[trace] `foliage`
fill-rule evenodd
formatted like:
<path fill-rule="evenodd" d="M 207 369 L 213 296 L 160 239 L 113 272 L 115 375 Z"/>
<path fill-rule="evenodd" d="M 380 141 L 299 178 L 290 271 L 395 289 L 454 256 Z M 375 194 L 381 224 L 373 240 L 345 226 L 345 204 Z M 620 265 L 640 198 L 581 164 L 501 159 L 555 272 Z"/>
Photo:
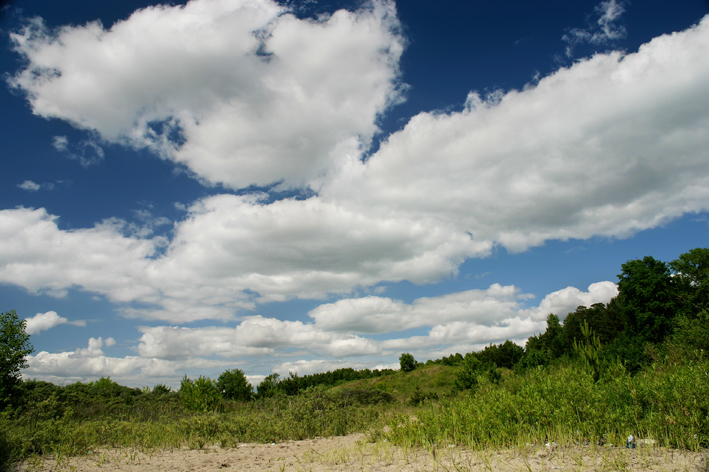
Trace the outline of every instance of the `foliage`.
<path fill-rule="evenodd" d="M 171 388 L 163 384 L 158 384 L 153 387 L 151 394 L 156 395 L 164 395 L 169 393 L 173 390 Z"/>
<path fill-rule="evenodd" d="M 294 372 L 289 372 L 289 377 L 282 379 L 278 385 L 279 390 L 285 394 L 289 396 L 297 395 L 300 391 L 301 387 L 300 382 L 300 377 Z"/>
<path fill-rule="evenodd" d="M 460 367 L 455 381 L 456 388 L 460 390 L 467 390 L 474 389 L 477 385 L 479 381 L 479 377 L 484 368 L 483 363 L 474 356 L 466 356 L 463 363 Z"/>
<path fill-rule="evenodd" d="M 677 295 L 669 267 L 663 262 L 648 256 L 640 260 L 632 260 L 623 264 L 618 284 L 619 290 L 618 300 L 622 317 L 627 320 L 631 329 L 647 342 L 654 343 L 661 343 L 666 336 L 672 332 L 673 324 L 673 318 L 677 310 Z"/>
<path fill-rule="evenodd" d="M 217 387 L 223 397 L 232 400 L 246 401 L 250 400 L 253 394 L 253 389 L 251 385 L 247 380 L 244 372 L 239 369 L 233 369 L 231 370 L 227 370 L 221 374 L 217 380 Z"/>
<path fill-rule="evenodd" d="M 408 403 L 413 406 L 418 406 L 427 401 L 434 400 L 438 400 L 439 398 L 438 394 L 434 392 L 422 392 L 418 386 L 415 389 L 414 394 L 409 398 Z"/>
<path fill-rule="evenodd" d="M 189 380 L 186 375 L 182 380 L 179 392 L 180 399 L 187 408 L 194 411 L 211 412 L 216 411 L 220 405 L 221 395 L 216 382 L 208 378 L 201 376 L 195 381 Z"/>
<path fill-rule="evenodd" d="M 669 263 L 669 267 L 673 273 L 673 281 L 677 289 L 681 313 L 686 317 L 690 319 L 695 315 L 709 308 L 709 249 L 705 248 L 696 248 L 682 255 L 676 260 Z"/>
<path fill-rule="evenodd" d="M 682 316 L 678 317 L 677 326 L 673 334 L 668 341 L 666 348 L 668 358 L 673 362 L 685 362 L 691 360 L 700 360 L 709 358 L 709 310 L 705 309 L 692 318 Z"/>
<path fill-rule="evenodd" d="M 585 319 L 581 328 L 582 334 L 586 341 L 583 343 L 574 340 L 574 349 L 583 359 L 591 372 L 594 382 L 598 382 L 600 380 L 601 370 L 601 360 L 599 356 L 601 349 L 600 339 L 588 325 Z"/>
<path fill-rule="evenodd" d="M 15 310 L 10 311 L 0 314 L 0 410 L 3 406 L 17 402 L 16 389 L 21 380 L 21 369 L 26 368 L 27 364 L 25 357 L 35 351 L 29 341 L 29 335 L 25 330 L 27 321 L 18 319 Z"/>
<path fill-rule="evenodd" d="M 278 391 L 278 386 L 280 382 L 279 375 L 280 374 L 274 373 L 265 377 L 263 381 L 257 386 L 257 395 L 261 398 L 269 398 L 275 395 Z"/>
<path fill-rule="evenodd" d="M 413 355 L 409 353 L 402 353 L 399 359 L 400 365 L 400 370 L 403 372 L 409 372 L 413 371 L 416 367 L 417 363 Z"/>
<path fill-rule="evenodd" d="M 416 413 L 416 420 L 407 415 L 392 418 L 387 431 L 381 433 L 385 438 L 399 445 L 430 447 L 437 444 L 457 444 L 477 448 L 518 446 L 530 443 L 539 444 L 554 441 L 560 444 L 572 444 L 584 441 L 620 444 L 630 434 L 653 438 L 662 446 L 696 449 L 709 442 L 709 395 L 709 362 L 675 366 L 657 365 L 633 377 L 620 368 L 603 382 L 596 383 L 581 364 L 575 363 L 550 369 L 532 369 L 520 376 L 512 376 L 498 384 L 482 381 L 476 393 L 444 401 Z"/>
<path fill-rule="evenodd" d="M 498 345 L 491 344 L 485 347 L 482 351 L 475 353 L 476 357 L 485 364 L 491 364 L 501 368 L 512 369 L 522 358 L 524 354 L 524 349 L 511 341 L 508 340 Z"/>

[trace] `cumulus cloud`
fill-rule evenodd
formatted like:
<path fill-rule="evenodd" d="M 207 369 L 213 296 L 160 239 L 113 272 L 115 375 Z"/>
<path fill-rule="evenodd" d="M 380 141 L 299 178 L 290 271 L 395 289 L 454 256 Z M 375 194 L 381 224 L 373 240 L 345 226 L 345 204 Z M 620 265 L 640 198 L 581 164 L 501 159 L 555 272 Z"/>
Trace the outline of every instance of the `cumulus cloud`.
<path fill-rule="evenodd" d="M 485 99 L 471 92 L 463 112 L 418 114 L 402 130 L 393 134 L 365 164 L 353 159 L 322 189 L 321 198 L 336 200 L 369 213 L 391 212 L 414 219 L 433 217 L 460 232 L 471 232 L 478 241 L 492 240 L 513 251 L 522 251 L 551 239 L 588 238 L 592 236 L 627 237 L 643 229 L 652 228 L 688 212 L 705 211 L 709 206 L 709 163 L 706 152 L 709 145 L 709 62 L 704 60 L 709 33 L 709 17 L 696 26 L 680 33 L 657 37 L 632 54 L 614 52 L 585 59 L 540 80 L 537 85 L 521 91 L 510 91 Z"/>
<path fill-rule="evenodd" d="M 282 300 L 294 297 L 323 298 L 330 292 L 346 293 L 358 286 L 375 284 L 382 280 L 408 280 L 418 283 L 434 282 L 455 272 L 464 259 L 489 253 L 491 242 L 476 242 L 467 234 L 450 231 L 443 227 L 405 218 L 375 218 L 353 212 L 315 197 L 305 201 L 283 200 L 266 204 L 251 196 L 220 195 L 202 200 L 191 207 L 187 218 L 176 225 L 172 242 L 156 236 L 152 238 L 119 220 L 107 220 L 93 228 L 67 231 L 57 228 L 56 218 L 44 210 L 20 209 L 0 211 L 0 233 L 5 243 L 0 251 L 0 281 L 22 286 L 34 293 L 64 296 L 69 288 L 75 286 L 103 294 L 120 305 L 125 316 L 180 322 L 202 319 L 230 319 L 239 311 L 253 309 L 255 302 Z M 132 307 L 128 302 L 142 302 L 143 308 Z M 156 255 L 164 247 L 164 255 Z"/>
<path fill-rule="evenodd" d="M 313 360 L 300 360 L 292 362 L 287 362 L 274 366 L 272 371 L 284 377 L 292 373 L 300 375 L 300 376 L 323 372 L 331 371 L 342 368 L 364 369 L 368 367 L 366 363 L 340 360 L 328 360 L 317 359 Z"/>
<path fill-rule="evenodd" d="M 194 0 L 183 7 L 157 6 L 142 10 L 107 30 L 97 23 L 48 31 L 37 19 L 14 37 L 16 50 L 27 57 L 27 66 L 10 80 L 26 92 L 36 114 L 63 119 L 99 134 L 102 140 L 149 148 L 187 166 L 204 180 L 235 186 L 284 180 L 289 184 L 309 183 L 319 191 L 309 198 L 269 201 L 262 195 L 215 195 L 192 203 L 168 241 L 113 218 L 86 229 L 60 230 L 45 209 L 0 210 L 0 282 L 22 286 L 31 292 L 62 296 L 72 287 L 106 295 L 125 316 L 182 323 L 202 319 L 232 320 L 262 302 L 343 294 L 384 281 L 436 282 L 455 274 L 464 259 L 488 256 L 496 244 L 518 252 L 551 239 L 625 237 L 685 214 L 709 209 L 709 62 L 705 60 L 709 18 L 685 31 L 656 38 L 631 54 L 603 53 L 559 70 L 522 91 L 499 92 L 487 98 L 471 92 L 463 112 L 421 112 L 363 162 L 361 149 L 376 130 L 376 118 L 396 97 L 397 64 L 402 44 L 392 3 L 375 1 L 357 12 L 342 11 L 318 20 L 299 20 L 271 1 Z M 316 324 L 338 332 L 378 333 L 395 326 L 413 326 L 428 313 L 436 313 L 436 299 L 410 307 L 380 296 L 365 300 L 337 302 L 312 313 Z M 468 292 L 449 303 L 463 311 L 479 297 L 504 312 L 520 301 L 488 293 Z M 326 344 L 333 354 L 376 351 L 365 339 L 329 338 Z M 612 1 L 604 7 L 608 18 L 617 18 Z M 368 315 L 371 306 L 381 310 L 381 320 Z M 67 138 L 54 140 L 58 148 L 69 146 Z M 536 324 L 546 314 L 527 314 Z M 490 313 L 476 303 L 481 318 Z M 77 76 L 89 82 L 77 89 Z"/>
<path fill-rule="evenodd" d="M 100 337 L 90 339 L 87 348 L 81 348 L 71 352 L 51 353 L 44 351 L 26 357 L 28 368 L 23 371 L 23 377 L 54 382 L 60 384 L 72 382 L 94 380 L 100 377 L 109 377 L 124 385 L 140 386 L 152 383 L 164 382 L 174 387 L 179 386 L 179 380 L 186 371 L 194 369 L 205 369 L 223 367 L 234 364 L 230 362 L 196 358 L 178 361 L 131 356 L 121 357 L 109 357 L 104 354 L 102 348 L 114 345 L 115 341 L 111 338 L 104 339 Z"/>
<path fill-rule="evenodd" d="M 326 330 L 366 333 L 382 333 L 406 330 L 430 325 L 434 319 L 436 323 L 444 323 L 456 320 L 476 321 L 480 323 L 493 324 L 512 315 L 519 306 L 521 301 L 533 296 L 521 293 L 516 287 L 493 284 L 486 290 L 472 290 L 448 294 L 436 297 L 416 299 L 412 304 L 407 304 L 387 298 L 371 296 L 363 298 L 340 300 L 334 303 L 322 305 L 311 311 L 308 315 L 315 320 L 317 326 Z"/>
<path fill-rule="evenodd" d="M 0 211 L 0 238 L 4 241 L 0 248 L 0 282 L 21 286 L 34 293 L 43 293 L 58 297 L 65 296 L 70 287 L 79 286 L 87 290 L 109 295 L 114 301 L 133 300 L 151 291 L 140 284 L 149 261 L 156 249 L 156 242 L 131 236 L 124 236 L 121 232 L 123 225 L 117 220 L 106 221 L 92 228 L 66 231 L 58 229 L 55 216 L 50 215 L 43 209 L 18 208 Z"/>
<path fill-rule="evenodd" d="M 398 364 L 378 365 L 382 358 L 396 359 L 401 352 L 413 352 L 424 358 L 435 358 L 454 353 L 480 349 L 489 343 L 511 339 L 521 343 L 529 336 L 544 330 L 546 314 L 552 312 L 562 317 L 580 305 L 589 306 L 594 303 L 607 303 L 616 292 L 615 285 L 607 281 L 590 285 L 587 292 L 570 287 L 547 295 L 537 307 L 526 308 L 523 301 L 531 299 L 514 287 L 491 286 L 488 290 L 459 292 L 440 297 L 421 298 L 408 305 L 398 301 L 400 312 L 420 321 L 415 326 L 430 328 L 427 335 L 379 340 L 357 335 L 356 330 L 372 332 L 379 328 L 375 321 L 378 313 L 376 305 L 365 303 L 359 309 L 360 316 L 370 321 L 371 326 L 343 331 L 344 327 L 322 324 L 320 318 L 314 323 L 286 321 L 258 316 L 248 317 L 234 327 L 206 327 L 190 328 L 163 326 L 140 328 L 141 336 L 138 341 L 138 356 L 108 357 L 104 350 L 117 344 L 113 338 L 90 338 L 87 347 L 70 352 L 55 353 L 41 352 L 27 358 L 29 367 L 24 373 L 25 377 L 62 383 L 88 380 L 106 376 L 129 385 L 143 385 L 161 382 L 176 386 L 188 370 L 233 368 L 237 364 L 264 357 L 281 357 L 284 361 L 272 367 L 272 371 L 286 376 L 291 371 L 302 375 L 345 367 L 362 368 L 398 368 Z M 35 328 L 40 321 L 57 322 L 54 315 L 33 316 Z M 250 383 L 255 386 L 264 379 L 264 375 L 247 372 Z M 483 315 L 497 303 L 503 314 L 489 318 Z M 329 304 L 322 313 L 348 305 Z M 429 317 L 425 320 L 419 318 L 425 314 Z"/>
<path fill-rule="evenodd" d="M 42 331 L 45 331 L 62 324 L 69 324 L 77 326 L 86 326 L 86 322 L 83 320 L 69 321 L 67 318 L 59 316 L 55 311 L 50 311 L 45 313 L 38 313 L 33 317 L 26 319 L 26 332 L 31 335 L 38 334 Z"/>
<path fill-rule="evenodd" d="M 207 357 L 213 355 L 230 357 L 274 355 L 289 349 L 304 349 L 337 357 L 343 357 L 370 354 L 379 352 L 370 340 L 347 334 L 328 333 L 311 324 L 306 324 L 299 321 L 285 321 L 257 316 L 246 317 L 236 328 L 218 327 L 195 328 L 159 327 L 143 327 L 138 350 L 141 357 L 152 357 L 166 359 L 183 359 L 193 357 Z"/>
<path fill-rule="evenodd" d="M 584 292 L 574 287 L 567 287 L 561 290 L 553 292 L 545 296 L 539 306 L 525 312 L 532 319 L 538 321 L 545 320 L 548 314 L 556 314 L 563 320 L 566 314 L 575 311 L 576 307 L 583 306 L 589 307 L 596 303 L 607 303 L 618 294 L 618 288 L 613 282 L 607 281 L 591 284 L 588 289 L 588 292 Z"/>
<path fill-rule="evenodd" d="M 415 300 L 412 304 L 374 296 L 322 305 L 309 313 L 316 322 L 285 321 L 259 316 L 248 317 L 235 327 L 182 328 L 178 327 L 142 327 L 138 350 L 141 357 L 174 360 L 214 356 L 233 358 L 272 356 L 292 356 L 294 352 L 312 356 L 326 355 L 341 359 L 416 349 L 422 352 L 454 346 L 482 346 L 492 341 L 511 339 L 523 340 L 544 329 L 546 316 L 553 313 L 563 317 L 581 305 L 589 306 L 595 303 L 606 303 L 618 293 L 614 283 L 600 282 L 591 285 L 586 293 L 572 286 L 547 295 L 536 308 L 527 308 L 524 302 L 532 298 L 513 286 L 504 287 L 496 284 L 485 290 L 474 290 Z M 345 365 L 340 361 L 322 359 L 316 360 L 287 361 L 273 371 L 286 375 L 289 370 L 308 373 L 320 370 L 326 365 L 329 370 Z M 430 327 L 429 335 L 383 340 L 372 339 L 359 335 L 397 331 Z"/>
<path fill-rule="evenodd" d="M 400 98 L 398 61 L 404 46 L 393 2 L 382 0 L 367 1 L 357 12 L 338 11 L 330 16 L 300 20 L 273 0 L 193 0 L 182 6 L 157 5 L 140 10 L 106 30 L 100 22 L 49 30 L 39 18 L 31 19 L 24 29 L 11 35 L 15 50 L 28 64 L 9 79 L 10 85 L 25 92 L 36 115 L 67 120 L 77 127 L 92 131 L 106 141 L 154 151 L 159 156 L 180 163 L 206 181 L 238 188 L 252 184 L 265 185 L 279 181 L 298 186 L 328 170 L 341 152 L 353 152 L 368 146 L 377 129 L 376 118 Z M 81 145 L 86 153 L 72 153 L 80 157 L 101 149 L 91 139 Z M 66 137 L 58 137 L 54 146 L 67 149 Z"/>

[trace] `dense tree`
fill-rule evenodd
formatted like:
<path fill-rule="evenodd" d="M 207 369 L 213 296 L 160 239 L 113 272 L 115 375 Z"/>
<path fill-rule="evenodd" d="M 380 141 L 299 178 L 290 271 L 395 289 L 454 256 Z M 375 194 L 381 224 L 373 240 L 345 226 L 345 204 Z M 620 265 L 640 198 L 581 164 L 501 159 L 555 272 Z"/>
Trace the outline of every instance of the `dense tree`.
<path fill-rule="evenodd" d="M 281 380 L 278 386 L 278 389 L 287 395 L 291 396 L 299 394 L 301 390 L 301 379 L 296 372 L 289 372 L 289 376 Z"/>
<path fill-rule="evenodd" d="M 35 351 L 29 341 L 30 336 L 25 331 L 27 321 L 19 319 L 14 310 L 0 314 L 0 408 L 14 401 L 17 387 L 21 381 L 21 369 L 26 368 L 27 364 L 25 357 Z"/>
<path fill-rule="evenodd" d="M 669 268 L 666 263 L 648 256 L 640 260 L 629 261 L 622 265 L 622 272 L 619 276 L 618 286 L 619 290 L 618 301 L 622 316 L 629 324 L 632 331 L 648 343 L 660 343 L 672 332 L 673 318 L 678 307 L 677 296 Z"/>
<path fill-rule="evenodd" d="M 409 353 L 402 353 L 399 360 L 400 362 L 400 367 L 401 371 L 406 372 L 412 371 L 417 367 L 417 363 L 413 355 Z"/>
<path fill-rule="evenodd" d="M 279 374 L 274 373 L 265 377 L 263 381 L 257 386 L 257 393 L 258 397 L 263 398 L 268 398 L 274 396 L 278 391 L 278 386 L 280 382 Z"/>
<path fill-rule="evenodd" d="M 491 364 L 500 367 L 504 367 L 510 369 L 520 361 L 524 353 L 524 349 L 511 341 L 508 340 L 503 343 L 498 345 L 491 344 L 487 346 L 481 351 L 476 353 L 476 357 L 485 364 Z"/>
<path fill-rule="evenodd" d="M 547 318 L 547 327 L 545 332 L 539 335 L 530 337 L 525 346 L 525 354 L 522 360 L 523 367 L 531 367 L 539 365 L 545 365 L 567 352 L 564 340 L 564 334 L 562 326 L 558 316 L 554 314 L 549 314 Z"/>
<path fill-rule="evenodd" d="M 678 302 L 682 314 L 690 318 L 694 318 L 698 313 L 709 308 L 709 249 L 705 248 L 696 248 L 682 255 L 677 259 L 668 264 L 673 274 L 673 281 L 676 286 Z"/>
<path fill-rule="evenodd" d="M 182 381 L 179 393 L 180 399 L 185 406 L 190 409 L 196 411 L 216 411 L 220 404 L 221 398 L 219 390 L 215 381 L 209 378 L 201 376 L 196 380 L 192 381 L 185 376 Z"/>
<path fill-rule="evenodd" d="M 232 400 L 247 401 L 251 399 L 253 394 L 253 388 L 246 378 L 244 372 L 239 369 L 233 369 L 231 370 L 227 370 L 220 375 L 217 380 L 217 387 L 221 393 L 222 397 Z"/>

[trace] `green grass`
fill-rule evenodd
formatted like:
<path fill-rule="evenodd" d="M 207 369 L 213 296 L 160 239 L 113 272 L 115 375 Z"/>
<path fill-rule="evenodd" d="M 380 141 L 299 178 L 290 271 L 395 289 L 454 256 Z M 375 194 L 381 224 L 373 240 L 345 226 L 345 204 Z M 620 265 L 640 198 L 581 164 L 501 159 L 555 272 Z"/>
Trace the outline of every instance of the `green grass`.
<path fill-rule="evenodd" d="M 454 390 L 457 368 L 440 365 L 422 366 L 409 373 L 402 372 L 379 378 L 354 381 L 332 388 L 316 387 L 294 397 L 282 395 L 250 402 L 223 401 L 214 412 L 197 413 L 186 409 L 175 392 L 158 396 L 147 393 L 128 395 L 117 389 L 121 396 L 90 401 L 79 397 L 61 397 L 59 389 L 47 396 L 37 395 L 22 408 L 0 412 L 0 469 L 20 460 L 51 455 L 58 458 L 84 454 L 102 447 L 128 447 L 141 451 L 213 445 L 232 447 L 244 442 L 275 442 L 369 431 L 369 439 L 399 446 L 431 449 L 456 445 L 475 449 L 524 447 L 528 443 L 540 445 L 553 441 L 561 445 L 586 444 L 623 444 L 628 435 L 655 439 L 659 446 L 696 450 L 709 444 L 709 361 L 680 364 L 657 364 L 633 376 L 618 367 L 597 383 L 580 362 L 566 361 L 547 368 L 537 368 L 520 375 L 506 369 L 497 384 L 482 375 L 474 391 L 459 392 Z M 417 403 L 409 401 L 416 396 L 438 398 Z"/>
<path fill-rule="evenodd" d="M 476 448 L 523 446 L 528 443 L 541 444 L 552 441 L 562 444 L 595 443 L 624 444 L 628 435 L 656 439 L 661 446 L 695 450 L 709 443 L 709 362 L 675 366 L 655 366 L 633 377 L 619 370 L 613 378 L 595 384 L 588 371 L 577 364 L 562 365 L 551 369 L 535 369 L 522 376 L 507 376 L 499 385 L 483 381 L 474 393 L 430 404 L 416 413 L 415 417 L 403 415 L 393 418 L 384 437 L 399 445 L 428 447 L 439 444 L 456 444 Z"/>
<path fill-rule="evenodd" d="M 405 402 L 415 395 L 417 389 L 424 394 L 435 394 L 439 399 L 455 395 L 454 386 L 457 368 L 443 365 L 420 366 L 412 372 L 400 372 L 396 374 L 383 377 L 359 380 L 346 383 L 338 388 L 344 388 L 377 389 L 391 394 L 400 402 Z"/>

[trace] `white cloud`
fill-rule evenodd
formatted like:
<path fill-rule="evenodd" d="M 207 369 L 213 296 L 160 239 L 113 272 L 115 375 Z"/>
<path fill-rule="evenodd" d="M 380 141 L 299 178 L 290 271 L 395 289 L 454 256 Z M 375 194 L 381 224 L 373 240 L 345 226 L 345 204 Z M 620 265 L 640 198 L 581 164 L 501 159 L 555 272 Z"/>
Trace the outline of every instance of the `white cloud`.
<path fill-rule="evenodd" d="M 299 186 L 327 170 L 342 151 L 355 152 L 361 146 L 367 146 L 377 130 L 376 119 L 389 105 L 400 99 L 398 61 L 404 47 L 393 3 L 386 0 L 371 0 L 355 12 L 340 11 L 317 20 L 300 20 L 272 0 L 192 0 L 184 6 L 157 5 L 140 10 L 106 30 L 99 22 L 50 31 L 40 19 L 33 19 L 23 31 L 11 35 L 15 49 L 28 63 L 8 82 L 26 93 L 35 115 L 64 119 L 78 127 L 96 132 L 103 140 L 151 150 L 162 157 L 184 165 L 206 181 L 237 187 L 281 181 Z M 93 139 L 83 143 L 86 153 L 100 150 Z M 66 137 L 59 137 L 58 148 L 67 148 Z"/>
<path fill-rule="evenodd" d="M 18 185 L 18 187 L 24 190 L 32 192 L 37 191 L 42 187 L 38 184 L 30 180 L 25 180 L 23 183 Z"/>
<path fill-rule="evenodd" d="M 416 220 L 434 217 L 441 225 L 472 233 L 477 241 L 494 241 L 513 251 L 522 251 L 551 239 L 588 238 L 594 236 L 627 237 L 641 230 L 655 227 L 686 213 L 709 209 L 709 160 L 705 151 L 709 146 L 709 62 L 705 60 L 709 31 L 709 16 L 695 27 L 679 33 L 657 37 L 633 54 L 600 54 L 545 77 L 534 87 L 500 94 L 486 101 L 471 92 L 464 112 L 418 114 L 402 130 L 393 134 L 365 164 L 353 158 L 321 191 L 321 197 L 371 215 L 391 213 Z"/>
<path fill-rule="evenodd" d="M 83 167 L 88 167 L 97 164 L 103 160 L 105 155 L 103 148 L 97 143 L 95 139 L 87 139 L 80 141 L 77 146 L 70 146 L 67 136 L 54 136 L 53 141 L 53 145 L 55 149 L 63 153 L 72 159 L 78 160 Z"/>
<path fill-rule="evenodd" d="M 215 355 L 223 357 L 232 357 L 278 355 L 289 349 L 304 349 L 316 353 L 324 353 L 337 357 L 345 357 L 379 353 L 378 349 L 370 340 L 347 334 L 335 334 L 324 331 L 311 324 L 305 324 L 299 321 L 285 321 L 257 316 L 246 317 L 236 328 L 218 327 L 196 328 L 158 327 L 144 327 L 140 329 L 143 334 L 139 340 L 138 352 L 143 357 L 152 357 L 166 359 L 184 359 L 192 357 L 205 357 Z"/>
<path fill-rule="evenodd" d="M 500 92 L 486 101 L 472 92 L 462 113 L 420 113 L 362 163 L 357 136 L 371 136 L 374 119 L 391 98 L 401 38 L 390 30 L 396 23 L 390 3 L 377 3 L 356 13 L 341 12 L 323 21 L 296 20 L 271 2 L 193 1 L 183 8 L 161 6 L 142 10 L 107 31 L 95 24 L 61 29 L 53 36 L 35 24 L 33 32 L 15 36 L 18 49 L 27 53 L 30 67 L 12 80 L 29 92 L 36 114 L 55 116 L 98 131 L 104 139 L 163 146 L 159 136 L 141 137 L 152 118 L 135 118 L 138 110 L 164 120 L 177 109 L 203 115 L 194 136 L 185 124 L 187 143 L 170 154 L 175 160 L 195 143 L 205 124 L 222 116 L 219 103 L 240 104 L 245 111 L 241 117 L 276 133 L 248 134 L 276 146 L 264 148 L 264 173 L 285 169 L 285 174 L 262 179 L 309 179 L 320 190 L 315 197 L 267 202 L 258 195 L 217 195 L 192 203 L 184 219 L 175 223 L 172 240 L 150 236 L 154 222 L 140 229 L 113 218 L 88 229 L 60 230 L 47 211 L 22 208 L 0 211 L 0 282 L 21 286 L 34 293 L 64 296 L 71 287 L 106 295 L 125 316 L 181 323 L 203 319 L 231 320 L 261 302 L 344 294 L 385 281 L 437 282 L 454 274 L 465 259 L 489 255 L 496 243 L 517 252 L 555 238 L 626 237 L 686 213 L 709 209 L 709 62 L 704 60 L 709 34 L 709 18 L 687 31 L 656 38 L 634 54 L 602 54 L 560 70 L 523 91 Z M 317 312 L 324 327 L 384 332 L 406 313 L 435 313 L 434 307 L 407 307 L 381 296 L 365 301 L 333 303 L 333 316 Z M 301 47 L 322 47 L 324 59 L 335 53 L 330 48 L 355 48 L 366 56 L 345 56 L 354 63 L 368 57 L 372 63 L 345 81 L 326 73 L 342 64 L 303 60 Z M 236 157 L 227 164 L 245 168 L 237 180 L 217 152 L 213 160 L 197 152 L 185 161 L 207 180 L 214 170 L 235 186 L 264 175 Z M 318 162 L 296 158 L 301 174 L 280 165 L 280 147 L 296 149 L 287 134 L 296 133 L 324 152 L 306 153 Z M 370 352 L 374 349 L 360 339 L 328 344 L 333 353 Z M 308 122 L 312 93 L 322 89 L 324 102 L 316 102 L 330 128 Z M 82 70 L 102 84 L 76 92 L 68 78 Z M 35 83 L 30 71 L 41 64 L 67 73 Z M 349 127 L 331 119 L 350 101 L 358 125 Z M 246 93 L 251 86 L 271 94 L 257 114 Z M 382 307 L 381 320 L 354 317 L 368 302 Z M 108 46 L 127 65 L 119 71 L 98 56 Z M 251 32 L 268 27 L 266 46 L 270 59 L 255 54 L 260 42 Z M 133 40 L 160 33 L 148 47 L 134 47 Z M 491 306 L 514 306 L 515 301 L 489 295 Z M 95 101 L 109 88 L 121 103 Z M 417 325 L 417 315 L 403 321 L 401 326 Z M 288 126 L 310 125 L 305 135 Z M 54 140 L 58 148 L 69 146 L 67 138 Z M 155 32 L 140 26 L 153 20 Z M 289 114 L 294 110 L 304 113 L 295 121 Z M 473 299 L 457 300 L 462 310 Z M 224 48 L 225 38 L 234 40 L 233 48 Z M 214 144 L 223 136 L 214 130 Z"/>
<path fill-rule="evenodd" d="M 403 352 L 413 352 L 419 359 L 436 358 L 456 352 L 468 352 L 481 349 L 491 342 L 499 342 L 510 339 L 522 344 L 531 335 L 544 330 L 546 313 L 553 312 L 562 317 L 580 305 L 589 306 L 594 303 L 607 303 L 615 293 L 615 285 L 608 281 L 590 285 L 587 293 L 571 287 L 547 295 L 537 307 L 525 308 L 520 302 L 528 298 L 513 287 L 491 286 L 487 291 L 467 291 L 439 297 L 421 298 L 408 305 L 397 302 L 413 319 L 427 314 L 427 322 L 420 320 L 419 327 L 431 327 L 427 335 L 379 340 L 359 336 L 351 332 L 341 332 L 325 329 L 317 322 L 284 321 L 260 316 L 247 317 L 235 327 L 214 327 L 186 328 L 164 326 L 140 328 L 141 335 L 137 349 L 140 356 L 108 357 L 103 350 L 116 344 L 113 338 L 90 338 L 87 347 L 56 354 L 41 352 L 28 358 L 29 368 L 24 372 L 25 377 L 62 383 L 108 376 L 129 385 L 153 385 L 160 382 L 175 386 L 187 371 L 197 369 L 203 374 L 209 369 L 216 379 L 218 369 L 233 368 L 235 364 L 255 365 L 254 360 L 260 358 L 280 358 L 284 361 L 273 366 L 271 370 L 285 376 L 291 371 L 303 375 L 345 367 L 362 368 L 397 368 L 398 364 L 376 365 L 386 359 L 396 359 Z M 359 308 L 361 317 L 374 321 L 378 313 L 375 305 L 366 304 Z M 504 314 L 486 318 L 482 313 L 492 309 L 491 303 L 498 305 Z M 264 378 L 264 374 L 255 374 L 246 370 L 247 377 L 254 387 Z M 360 331 L 374 331 L 374 324 Z M 344 326 L 327 326 L 341 331 Z"/>
<path fill-rule="evenodd" d="M 624 38 L 627 33 L 624 27 L 617 22 L 625 11 L 623 0 L 608 0 L 602 2 L 596 6 L 595 11 L 598 17 L 594 24 L 585 29 L 574 28 L 570 30 L 568 34 L 564 35 L 562 39 L 569 44 L 566 49 L 567 58 L 573 56 L 573 49 L 575 45 L 583 43 L 588 43 L 596 45 L 603 45 Z"/>
<path fill-rule="evenodd" d="M 55 216 L 48 215 L 44 209 L 19 208 L 0 211 L 0 238 L 4 242 L 0 247 L 0 282 L 21 286 L 34 293 L 43 293 L 59 297 L 64 296 L 70 287 L 79 286 L 86 290 L 107 294 L 115 301 L 132 300 L 153 292 L 141 284 L 150 258 L 156 251 L 156 241 L 121 235 L 122 223 L 117 220 L 106 221 L 92 228 L 64 231 L 57 228 Z"/>
<path fill-rule="evenodd" d="M 54 311 L 50 311 L 45 313 L 38 313 L 34 316 L 26 319 L 26 332 L 31 335 L 38 334 L 42 331 L 45 331 L 62 324 L 71 324 L 77 326 L 85 326 L 86 322 L 83 320 L 69 321 L 66 317 L 61 317 Z"/>
<path fill-rule="evenodd" d="M 219 361 L 204 359 L 191 359 L 184 361 L 173 361 L 151 358 L 145 358 L 130 356 L 125 357 L 89 356 L 74 352 L 51 353 L 43 351 L 33 356 L 27 356 L 28 368 L 23 371 L 23 377 L 52 382 L 58 384 L 65 384 L 80 381 L 84 382 L 95 380 L 101 377 L 109 377 L 113 380 L 123 385 L 133 386 L 154 385 L 158 383 L 164 383 L 174 388 L 179 387 L 181 378 L 187 371 L 225 368 L 233 366 L 233 362 Z"/>
<path fill-rule="evenodd" d="M 595 283 L 590 285 L 587 292 L 582 292 L 578 289 L 574 287 L 567 287 L 561 290 L 550 293 L 543 299 L 539 306 L 526 312 L 532 320 L 540 321 L 545 320 L 547 316 L 552 313 L 558 315 L 563 320 L 568 313 L 575 311 L 578 306 L 585 306 L 589 307 L 596 303 L 607 303 L 619 293 L 617 287 L 613 282 L 607 281 Z"/>
<path fill-rule="evenodd" d="M 493 324 L 513 314 L 519 307 L 521 301 L 532 297 L 521 293 L 513 286 L 504 287 L 494 283 L 486 290 L 472 290 L 448 294 L 436 297 L 416 299 L 411 305 L 399 301 L 373 296 L 355 299 L 344 299 L 333 303 L 322 305 L 313 310 L 308 315 L 316 321 L 316 326 L 325 330 L 367 333 L 384 333 L 404 330 L 459 320 L 474 321 L 486 324 Z"/>

